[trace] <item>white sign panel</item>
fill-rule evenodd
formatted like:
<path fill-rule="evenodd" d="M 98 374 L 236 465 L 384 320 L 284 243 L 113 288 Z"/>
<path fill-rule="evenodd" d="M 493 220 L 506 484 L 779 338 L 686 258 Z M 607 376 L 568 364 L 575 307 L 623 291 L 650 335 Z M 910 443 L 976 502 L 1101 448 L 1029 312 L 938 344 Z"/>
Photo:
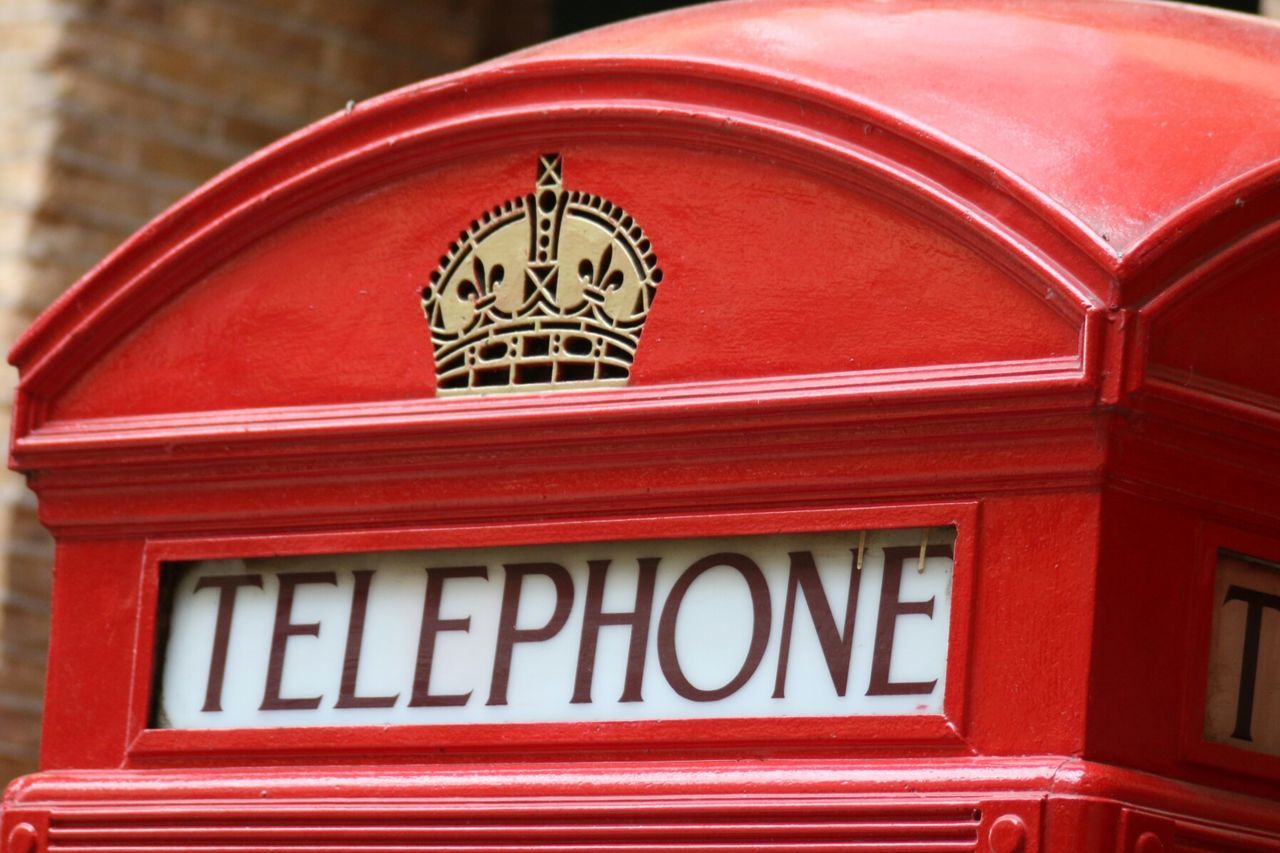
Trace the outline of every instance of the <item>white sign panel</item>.
<path fill-rule="evenodd" d="M 801 716 L 938 714 L 943 706 L 949 634 L 954 530 L 934 529 L 572 544 L 548 546 L 221 560 L 169 567 L 170 618 L 153 725 L 175 728 L 386 725 Z"/>
<path fill-rule="evenodd" d="M 1214 601 L 1215 610 L 1206 701 L 1205 737 L 1209 740 L 1280 757 L 1280 566 L 1223 551 L 1219 556 Z"/>

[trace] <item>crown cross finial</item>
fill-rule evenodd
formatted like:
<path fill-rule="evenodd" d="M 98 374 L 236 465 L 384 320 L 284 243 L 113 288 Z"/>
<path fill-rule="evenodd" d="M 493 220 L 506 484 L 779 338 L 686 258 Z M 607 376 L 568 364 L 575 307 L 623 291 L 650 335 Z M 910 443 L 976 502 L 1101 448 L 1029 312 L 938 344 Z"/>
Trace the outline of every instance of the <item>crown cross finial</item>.
<path fill-rule="evenodd" d="M 557 192 L 562 189 L 562 160 L 559 154 L 553 153 L 540 156 L 539 161 L 539 173 L 537 183 L 539 190 L 547 188 Z"/>
<path fill-rule="evenodd" d="M 525 300 L 539 299 L 544 305 L 554 306 L 557 298 L 558 280 L 556 265 L 558 243 L 556 239 L 555 228 L 563 192 L 561 159 L 559 154 L 548 154 L 540 156 L 536 189 L 536 195 L 533 207 L 536 227 L 533 231 L 534 243 L 530 248 L 530 263 L 525 275 Z"/>
<path fill-rule="evenodd" d="M 474 221 L 447 253 L 421 296 L 433 339 L 439 394 L 454 394 L 624 384 L 628 378 L 640 336 L 662 274 L 648 239 L 634 220 L 620 208 L 597 196 L 564 189 L 560 154 L 539 156 L 534 193 L 505 202 Z"/>

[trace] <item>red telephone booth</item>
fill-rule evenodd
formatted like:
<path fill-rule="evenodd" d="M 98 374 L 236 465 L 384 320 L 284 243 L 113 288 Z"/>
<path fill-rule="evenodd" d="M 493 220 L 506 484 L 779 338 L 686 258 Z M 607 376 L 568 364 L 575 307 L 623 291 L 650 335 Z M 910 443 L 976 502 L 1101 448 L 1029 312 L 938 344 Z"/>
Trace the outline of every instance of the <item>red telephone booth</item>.
<path fill-rule="evenodd" d="M 694 7 L 584 34 L 356 105 L 267 149 L 193 194 L 121 247 L 39 319 L 11 354 L 21 372 L 11 464 L 27 474 L 58 543 L 42 771 L 9 787 L 0 832 L 6 851 L 904 851 L 1280 851 L 1280 29 L 1260 22 L 1163 4 L 787 0 Z"/>

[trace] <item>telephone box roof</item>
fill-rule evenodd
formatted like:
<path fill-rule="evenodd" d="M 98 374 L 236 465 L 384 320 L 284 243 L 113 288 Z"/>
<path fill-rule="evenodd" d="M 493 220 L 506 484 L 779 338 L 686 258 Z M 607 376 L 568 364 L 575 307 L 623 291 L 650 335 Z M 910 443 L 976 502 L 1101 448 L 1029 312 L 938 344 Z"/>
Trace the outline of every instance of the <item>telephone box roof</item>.
<path fill-rule="evenodd" d="M 760 84 L 802 88 L 861 112 L 868 109 L 990 166 L 993 181 L 1011 175 L 1087 229 L 1119 257 L 1128 253 L 1226 186 L 1245 188 L 1280 175 L 1280 25 L 1241 15 L 1199 9 L 1175 3 L 1019 0 L 751 0 L 703 5 L 638 19 L 562 39 L 498 61 L 498 68 L 535 60 L 689 63 L 757 78 Z"/>
<path fill-rule="evenodd" d="M 632 385 L 1064 358 L 1102 382 L 1100 313 L 1148 305 L 1199 269 L 1216 257 L 1257 265 L 1280 217 L 1280 27 L 1259 19 L 1168 3 L 1004 0 L 749 0 L 686 8 L 575 35 L 350 106 L 250 157 L 193 193 L 131 238 L 39 317 L 10 353 L 20 370 L 17 438 L 46 422 L 176 412 L 432 397 L 434 380 L 399 366 L 409 352 L 424 374 L 431 363 L 420 311 L 403 311 L 465 222 L 520 191 L 537 155 L 567 145 L 567 184 L 621 203 L 643 223 L 673 279 Z M 1152 352 L 1170 366 L 1213 379 L 1280 396 L 1280 386 L 1254 368 L 1270 341 L 1271 288 L 1243 279 L 1216 316 L 1193 299 Z M 881 310 L 894 339 L 852 352 L 844 329 L 869 327 L 853 302 Z M 1212 321 L 1252 329 L 1229 350 L 1200 355 L 1198 324 Z M 217 346 L 228 375 L 205 392 L 176 378 Z M 335 375 L 322 342 L 335 338 L 366 354 Z M 333 222 L 380 192 L 384 204 L 341 237 Z M 832 291 L 814 263 L 836 256 L 849 268 Z M 698 171 L 696 157 L 737 158 L 732 169 Z M 338 264 L 361 264 L 322 295 Z M 777 263 L 814 286 L 781 284 Z M 277 252 L 276 267 L 260 266 L 251 251 Z M 972 250 L 986 259 L 972 268 L 953 258 Z M 358 324 L 351 305 L 362 305 L 377 322 Z M 785 343 L 792 334 L 809 336 L 804 348 Z M 341 242 L 345 256 L 319 264 Z M 160 394 L 154 376 L 174 378 Z M 774 219 L 746 224 L 745 212 Z M 715 289 L 732 280 L 732 299 Z"/>
<path fill-rule="evenodd" d="M 280 179 L 299 174 L 319 152 L 379 134 L 379 122 L 410 105 L 493 83 L 493 78 L 544 69 L 659 68 L 674 74 L 708 75 L 849 111 L 911 134 L 984 172 L 985 180 L 1026 192 L 1091 248 L 1101 263 L 1123 272 L 1127 257 L 1144 258 L 1172 238 L 1183 239 L 1198 223 L 1275 185 L 1280 174 L 1280 26 L 1260 19 L 1177 4 L 1134 0 L 892 0 L 730 0 L 644 17 L 550 42 L 444 78 L 404 88 L 308 127 L 227 172 L 179 205 L 179 210 L 206 209 L 213 197 L 253 189 L 254 178 L 269 170 Z M 13 351 L 20 365 L 46 322 L 39 322 Z M 53 309 L 63 315 L 84 297 L 79 293 Z M 90 278 L 120 263 L 119 252 Z"/>

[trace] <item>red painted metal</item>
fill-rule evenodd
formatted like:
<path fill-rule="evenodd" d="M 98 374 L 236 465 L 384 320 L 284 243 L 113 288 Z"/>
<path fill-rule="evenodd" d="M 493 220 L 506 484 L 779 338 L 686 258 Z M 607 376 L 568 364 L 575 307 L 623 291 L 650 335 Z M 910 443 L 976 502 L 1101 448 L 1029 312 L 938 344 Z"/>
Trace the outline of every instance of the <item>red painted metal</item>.
<path fill-rule="evenodd" d="M 1280 28 L 1240 17 L 1150 3 L 765 2 L 696 7 L 567 39 L 358 105 L 267 149 L 195 193 L 125 244 L 37 321 L 11 355 L 21 371 L 11 461 L 30 478 L 58 547 L 42 772 L 10 788 L 0 834 L 8 850 L 538 850 L 1037 851 L 1280 850 L 1280 769 L 1272 758 L 1204 743 L 1200 733 L 1216 548 L 1280 555 L 1280 290 L 1275 286 L 1280 208 Z M 940 717 L 234 731 L 148 730 L 159 562 L 169 559 L 939 524 L 957 524 L 956 594 L 946 710 Z M 643 224 L 665 272 L 627 388 L 438 400 L 429 338 L 416 297 L 446 247 L 478 212 L 529 189 L 537 153 L 561 152 L 567 184 L 613 199 Z"/>

